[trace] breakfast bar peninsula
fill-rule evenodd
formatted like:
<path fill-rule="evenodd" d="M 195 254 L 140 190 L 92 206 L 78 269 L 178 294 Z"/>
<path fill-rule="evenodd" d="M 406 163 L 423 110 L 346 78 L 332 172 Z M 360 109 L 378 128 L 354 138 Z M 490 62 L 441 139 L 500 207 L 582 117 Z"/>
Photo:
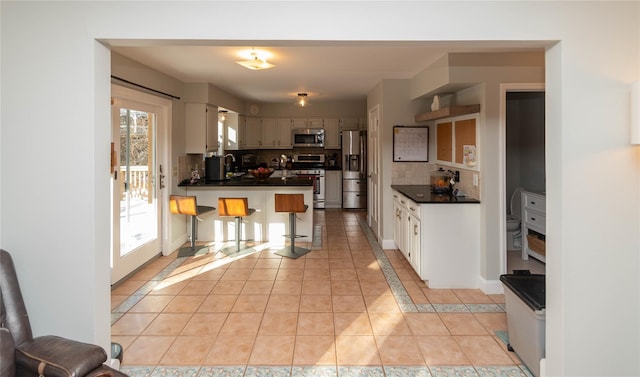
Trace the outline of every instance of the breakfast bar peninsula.
<path fill-rule="evenodd" d="M 185 195 L 196 196 L 198 205 L 212 206 L 218 208 L 218 198 L 231 198 L 246 197 L 250 208 L 255 209 L 255 213 L 242 219 L 242 240 L 249 240 L 259 242 L 269 242 L 274 245 L 284 245 L 286 239 L 284 235 L 288 232 L 289 214 L 275 212 L 275 203 L 274 194 L 304 194 L 304 203 L 309 206 L 306 212 L 297 214 L 296 233 L 305 237 L 297 238 L 297 242 L 311 242 L 313 227 L 313 182 L 306 179 L 299 179 L 295 177 L 258 179 L 250 175 L 245 175 L 220 181 L 211 181 L 199 180 L 194 182 L 186 180 L 177 186 L 185 190 Z M 216 210 L 202 216 L 198 223 L 197 240 L 201 242 L 223 242 L 235 240 L 235 218 L 221 217 Z"/>

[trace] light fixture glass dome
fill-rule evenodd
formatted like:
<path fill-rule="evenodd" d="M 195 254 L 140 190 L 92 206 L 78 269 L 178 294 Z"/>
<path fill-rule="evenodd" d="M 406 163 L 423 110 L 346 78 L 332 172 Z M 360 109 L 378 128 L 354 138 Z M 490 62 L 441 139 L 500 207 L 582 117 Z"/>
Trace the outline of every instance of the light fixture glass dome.
<path fill-rule="evenodd" d="M 276 65 L 267 62 L 265 58 L 260 58 L 256 52 L 252 52 L 249 60 L 240 61 L 236 61 L 236 63 L 241 65 L 249 69 L 254 70 L 259 70 L 271 68 Z"/>
<path fill-rule="evenodd" d="M 297 95 L 296 104 L 301 107 L 309 106 L 308 105 L 308 94 L 306 93 L 298 93 Z"/>

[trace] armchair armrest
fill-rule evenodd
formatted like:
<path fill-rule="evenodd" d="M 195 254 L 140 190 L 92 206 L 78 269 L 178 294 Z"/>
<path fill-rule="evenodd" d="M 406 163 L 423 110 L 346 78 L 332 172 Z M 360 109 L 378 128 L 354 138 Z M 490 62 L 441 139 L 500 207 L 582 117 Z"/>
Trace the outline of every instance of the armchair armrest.
<path fill-rule="evenodd" d="M 15 377 L 15 347 L 12 335 L 8 329 L 0 326 L 0 377 Z"/>
<path fill-rule="evenodd" d="M 16 349 L 16 365 L 17 369 L 27 370 L 31 373 L 42 376 L 53 377 L 80 377 L 84 376 L 93 370 L 101 366 L 107 359 L 107 354 L 100 346 L 80 342 L 56 336 L 41 336 L 25 342 L 19 345 Z"/>

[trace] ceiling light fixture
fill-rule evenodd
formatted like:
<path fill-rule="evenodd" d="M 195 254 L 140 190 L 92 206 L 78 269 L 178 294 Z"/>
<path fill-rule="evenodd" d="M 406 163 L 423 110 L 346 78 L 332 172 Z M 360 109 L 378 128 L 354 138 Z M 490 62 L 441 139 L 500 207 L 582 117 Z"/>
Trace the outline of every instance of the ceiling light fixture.
<path fill-rule="evenodd" d="M 218 113 L 219 120 L 223 122 L 226 120 L 226 116 L 228 111 L 226 110 L 219 110 Z"/>
<path fill-rule="evenodd" d="M 251 59 L 242 61 L 236 61 L 236 63 L 241 65 L 249 69 L 254 70 L 259 70 L 271 68 L 275 66 L 274 64 L 268 63 L 264 57 L 259 57 L 255 51 L 251 51 L 250 58 Z"/>
<path fill-rule="evenodd" d="M 308 94 L 306 93 L 298 93 L 297 96 L 296 104 L 301 107 L 304 107 L 308 105 L 308 98 L 307 100 Z"/>

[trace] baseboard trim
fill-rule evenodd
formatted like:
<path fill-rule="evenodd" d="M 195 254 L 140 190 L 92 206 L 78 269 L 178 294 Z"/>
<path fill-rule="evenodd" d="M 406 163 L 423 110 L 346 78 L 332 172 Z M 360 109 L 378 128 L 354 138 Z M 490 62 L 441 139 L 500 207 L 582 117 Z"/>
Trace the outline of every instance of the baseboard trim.
<path fill-rule="evenodd" d="M 382 240 L 382 242 L 381 246 L 383 250 L 392 250 L 397 248 L 394 241 L 392 240 Z"/>
<path fill-rule="evenodd" d="M 486 294 L 503 294 L 504 292 L 502 284 L 499 280 L 487 280 L 482 277 L 480 277 L 480 289 Z"/>

